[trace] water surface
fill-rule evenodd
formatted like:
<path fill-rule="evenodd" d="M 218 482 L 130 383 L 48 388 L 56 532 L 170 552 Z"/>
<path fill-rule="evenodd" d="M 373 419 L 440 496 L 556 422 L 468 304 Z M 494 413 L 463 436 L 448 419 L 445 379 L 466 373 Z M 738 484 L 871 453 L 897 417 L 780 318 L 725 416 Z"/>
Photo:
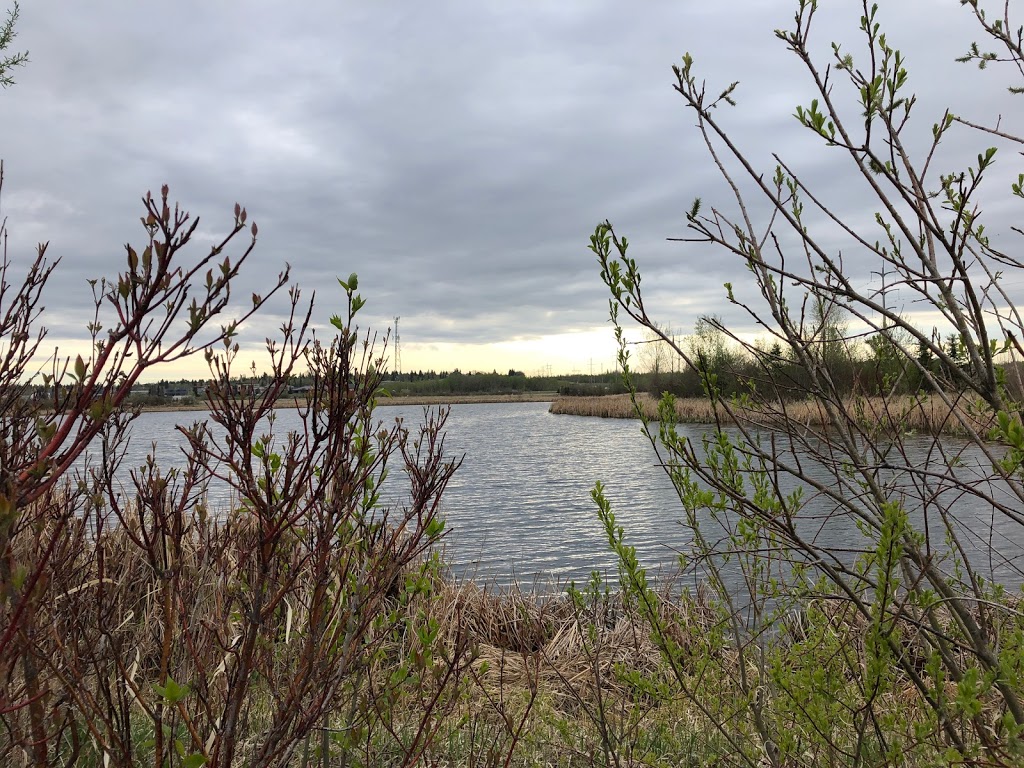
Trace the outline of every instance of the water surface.
<path fill-rule="evenodd" d="M 447 425 L 446 452 L 465 458 L 441 502 L 449 533 L 445 542 L 447 559 L 458 574 L 494 581 L 547 584 L 586 580 L 593 569 L 612 577 L 617 571 L 589 492 L 600 480 L 630 543 L 636 547 L 642 563 L 653 570 L 674 571 L 678 552 L 686 549 L 690 535 L 679 522 L 682 515 L 676 494 L 636 421 L 549 414 L 547 403 L 455 404 Z M 993 510 L 966 498 L 957 502 L 964 535 L 974 540 L 975 551 L 982 551 L 991 540 L 1002 555 L 990 564 L 999 577 L 1018 583 L 1013 562 L 1024 549 L 1024 530 L 993 515 Z M 139 465 L 155 443 L 157 464 L 162 468 L 183 465 L 182 438 L 174 426 L 204 419 L 202 412 L 146 412 L 133 424 L 133 434 L 124 467 Z M 856 548 L 862 540 L 852 521 L 833 518 L 812 533 L 823 543 L 838 548 Z M 386 406 L 377 411 L 385 424 L 401 417 L 410 428 L 423 419 L 423 406 Z M 231 502 L 229 489 L 222 485 L 209 488 L 212 507 L 226 508 Z M 277 432 L 298 424 L 295 412 L 278 411 Z M 389 478 L 391 498 L 401 498 L 403 475 L 396 471 Z M 909 444 L 926 461 L 931 440 L 923 437 Z M 679 430 L 698 441 L 709 428 L 684 424 Z M 969 447 L 962 460 L 967 468 L 982 461 Z"/>

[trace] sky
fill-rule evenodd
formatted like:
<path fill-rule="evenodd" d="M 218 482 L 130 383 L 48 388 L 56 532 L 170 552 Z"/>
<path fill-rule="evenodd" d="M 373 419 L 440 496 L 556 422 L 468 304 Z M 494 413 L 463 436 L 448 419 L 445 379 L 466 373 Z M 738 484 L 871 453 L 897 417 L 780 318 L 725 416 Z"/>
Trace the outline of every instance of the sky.
<path fill-rule="evenodd" d="M 201 221 L 190 257 L 198 260 L 229 226 L 235 201 L 259 224 L 259 241 L 235 288 L 242 305 L 267 288 L 286 262 L 323 335 L 344 297 L 336 278 L 357 272 L 365 305 L 360 325 L 383 332 L 399 317 L 401 369 L 583 373 L 613 369 L 615 350 L 605 290 L 587 244 L 596 224 L 607 218 L 626 236 L 643 271 L 650 312 L 665 325 L 687 334 L 702 315 L 713 313 L 748 336 L 759 332 L 744 312 L 727 302 L 723 282 L 732 281 L 742 297 L 753 296 L 749 275 L 735 259 L 706 245 L 668 242 L 685 234 L 685 216 L 694 198 L 729 207 L 727 192 L 681 98 L 673 92 L 672 66 L 688 51 L 711 91 L 738 80 L 735 108 L 723 108 L 720 118 L 755 165 L 771 175 L 777 151 L 842 214 L 869 229 L 874 206 L 838 151 L 823 149 L 791 116 L 815 94 L 799 62 L 772 31 L 793 24 L 794 0 L 626 3 L 597 0 L 548 2 L 217 2 L 182 0 L 165 4 L 23 0 L 13 50 L 29 50 L 30 61 L 0 95 L 0 154 L 6 167 L 1 209 L 7 220 L 12 275 L 23 273 L 41 240 L 62 261 L 45 294 L 46 349 L 63 355 L 81 349 L 91 313 L 88 279 L 114 275 L 124 267 L 124 243 L 142 244 L 141 195 L 168 183 L 172 197 Z M 958 0 L 880 0 L 880 19 L 892 44 L 906 53 L 917 103 L 911 132 L 925 140 L 945 107 L 976 121 L 1019 125 L 1023 103 L 1006 94 L 1012 71 L 954 63 L 979 34 Z M 822 2 L 813 39 L 824 68 L 834 39 L 861 53 L 856 27 L 860 2 Z M 237 340 L 260 368 L 263 339 L 277 335 L 286 305 L 282 295 L 242 328 Z M 1004 192 L 1019 170 L 1020 156 L 1007 154 L 993 197 L 989 229 L 1008 239 L 1016 215 Z M 951 158 L 969 159 L 992 142 L 961 128 L 947 143 Z M 843 254 L 851 278 L 866 286 L 878 282 L 876 261 L 848 249 Z M 150 374 L 152 378 L 204 377 L 206 364 L 199 358 Z M 836 90 L 855 123 L 858 111 L 851 92 Z"/>

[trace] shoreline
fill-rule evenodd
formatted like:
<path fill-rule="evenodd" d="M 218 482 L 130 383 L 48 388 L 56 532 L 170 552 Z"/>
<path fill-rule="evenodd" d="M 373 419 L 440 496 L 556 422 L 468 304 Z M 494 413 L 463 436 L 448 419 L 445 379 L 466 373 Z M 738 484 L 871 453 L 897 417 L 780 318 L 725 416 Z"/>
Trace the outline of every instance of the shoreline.
<path fill-rule="evenodd" d="M 526 393 L 503 394 L 447 395 L 428 396 L 422 395 L 397 396 L 381 398 L 377 401 L 377 406 L 424 405 L 453 405 L 458 404 L 497 403 L 553 402 L 561 397 L 555 392 L 524 392 Z"/>
<path fill-rule="evenodd" d="M 553 402 L 561 397 L 555 392 L 524 392 L 526 393 L 503 394 L 437 395 L 420 395 L 380 397 L 376 405 L 383 407 L 410 405 L 453 405 L 466 404 L 499 403 Z M 141 406 L 141 412 L 172 412 L 207 411 L 211 410 L 206 402 L 197 402 L 189 404 L 175 403 L 163 405 Z M 304 399 L 285 397 L 278 400 L 274 405 L 275 409 L 293 409 L 307 405 Z"/>
<path fill-rule="evenodd" d="M 956 401 L 952 409 L 936 395 L 917 398 L 911 396 L 867 397 L 847 401 L 843 407 L 849 414 L 857 414 L 859 419 L 884 431 L 939 435 L 966 436 L 968 432 L 963 425 L 968 424 L 979 434 L 985 436 L 995 423 L 994 417 L 973 413 L 967 401 Z M 796 401 L 779 404 L 769 409 L 757 410 L 737 409 L 736 413 L 744 422 L 770 428 L 784 428 L 786 419 L 805 426 L 821 427 L 830 423 L 829 416 L 818 403 L 811 401 Z M 625 419 L 638 419 L 628 394 L 599 396 L 561 397 L 551 403 L 550 414 Z M 676 414 L 679 424 L 715 424 L 718 418 L 729 423 L 735 423 L 723 412 L 716 413 L 711 401 L 705 398 L 676 398 Z M 657 422 L 659 400 L 648 393 L 639 393 L 638 400 L 646 417 Z"/>

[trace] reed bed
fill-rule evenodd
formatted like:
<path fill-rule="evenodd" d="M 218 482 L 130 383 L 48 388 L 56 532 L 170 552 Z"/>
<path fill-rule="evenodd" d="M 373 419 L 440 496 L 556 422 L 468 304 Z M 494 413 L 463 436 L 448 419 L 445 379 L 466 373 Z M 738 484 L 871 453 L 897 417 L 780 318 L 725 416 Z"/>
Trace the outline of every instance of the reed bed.
<path fill-rule="evenodd" d="M 652 642 L 641 618 L 623 605 L 619 595 L 612 596 L 600 605 L 593 605 L 582 611 L 565 595 L 547 596 L 525 592 L 516 587 L 492 590 L 472 582 L 445 583 L 438 590 L 429 610 L 450 637 L 459 629 L 467 633 L 476 650 L 476 667 L 490 671 L 481 679 L 493 693 L 501 683 L 525 690 L 532 684 L 538 684 L 548 693 L 561 700 L 576 693 L 588 697 L 595 694 L 595 684 L 621 695 L 624 691 L 614 670 L 624 665 L 654 675 L 660 667 L 660 653 Z M 591 655 L 592 647 L 601 647 L 600 658 L 595 661 Z M 696 633 L 702 629 L 695 623 L 691 627 Z"/>
<path fill-rule="evenodd" d="M 930 396 L 854 397 L 845 399 L 837 408 L 866 429 L 888 433 L 909 433 L 967 435 L 973 432 L 984 437 L 995 424 L 994 416 L 975 403 L 959 398 L 950 405 L 937 395 Z M 730 404 L 728 409 L 705 398 L 676 398 L 676 419 L 681 423 L 702 424 L 742 422 L 774 429 L 801 426 L 806 428 L 831 426 L 833 420 L 820 402 L 811 400 L 786 402 L 760 403 L 753 407 L 740 404 Z M 636 409 L 628 394 L 599 396 L 561 397 L 553 402 L 549 410 L 554 414 L 628 419 L 637 417 Z M 657 421 L 659 400 L 650 394 L 642 393 L 637 396 L 637 403 L 647 419 Z"/>
<path fill-rule="evenodd" d="M 426 610 L 440 623 L 448 643 L 463 630 L 472 641 L 474 680 L 457 711 L 462 723 L 524 722 L 522 740 L 512 749 L 509 765 L 561 765 L 571 756 L 582 765 L 605 764 L 594 750 L 609 730 L 615 731 L 624 765 L 717 764 L 727 750 L 709 717 L 736 717 L 753 687 L 781 697 L 773 703 L 780 727 L 786 720 L 788 690 L 778 689 L 770 667 L 759 671 L 750 654 L 721 639 L 731 618 L 703 589 L 694 594 L 662 587 L 657 609 L 689 691 L 676 687 L 648 621 L 615 591 L 584 602 L 521 591 L 518 587 L 494 591 L 473 582 L 439 584 Z M 845 710 L 844 695 L 856 697 L 861 666 L 867 663 L 870 623 L 847 602 L 830 599 L 808 599 L 780 618 L 774 631 L 771 654 L 783 664 L 811 668 L 839 690 L 849 689 L 835 701 L 837 714 Z M 873 706 L 897 723 L 902 720 L 909 733 L 926 715 L 926 706 L 909 678 L 897 673 L 894 684 L 877 694 Z M 899 618 L 899 633 L 909 639 L 918 634 L 913 617 Z M 436 765 L 458 765 L 461 753 L 433 753 Z M 829 764 L 828 758 L 807 751 L 808 763 Z M 852 734 L 842 732 L 843 723 L 836 721 L 836 744 Z M 448 749 L 467 733 L 463 730 L 445 740 Z M 994 705 L 983 715 L 995 721 L 1001 714 Z M 915 656 L 920 648 L 908 639 L 905 652 Z M 946 683 L 946 695 L 956 696 L 956 684 Z M 1017 611 L 1015 600 L 1007 608 Z"/>

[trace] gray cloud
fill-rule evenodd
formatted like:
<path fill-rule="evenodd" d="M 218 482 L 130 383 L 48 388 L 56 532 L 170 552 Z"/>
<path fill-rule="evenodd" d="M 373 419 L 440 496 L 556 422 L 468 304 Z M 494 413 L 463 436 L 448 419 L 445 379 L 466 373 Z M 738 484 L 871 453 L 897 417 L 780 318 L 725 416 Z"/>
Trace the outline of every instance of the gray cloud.
<path fill-rule="evenodd" d="M 16 262 L 40 239 L 65 258 L 46 317 L 57 336 L 74 335 L 85 321 L 85 278 L 116 272 L 125 240 L 140 241 L 138 196 L 167 182 L 174 196 L 204 221 L 199 232 L 208 239 L 228 228 L 232 203 L 241 201 L 261 227 L 260 243 L 238 293 L 260 290 L 287 260 L 299 285 L 317 291 L 325 319 L 341 299 L 334 277 L 358 271 L 374 325 L 401 314 L 405 341 L 485 343 L 591 328 L 605 322 L 606 299 L 585 244 L 594 224 L 608 216 L 631 238 L 648 280 L 651 304 L 684 330 L 708 310 L 745 323 L 723 301 L 721 283 L 744 278 L 735 263 L 705 248 L 666 243 L 663 238 L 684 234 L 684 214 L 694 196 L 728 207 L 729 199 L 672 85 L 671 65 L 690 49 L 715 89 L 740 79 L 739 108 L 722 110 L 721 119 L 767 174 L 776 150 L 845 214 L 870 223 L 870 198 L 861 182 L 838 175 L 842 157 L 818 147 L 790 119 L 795 105 L 809 100 L 810 86 L 771 30 L 791 23 L 793 3 L 766 2 L 632 5 L 608 2 L 371 4 L 303 3 L 284 10 L 278 3 L 176 3 L 160 6 L 106 2 L 71 4 L 42 0 L 23 6 L 17 45 L 31 50 L 32 63 L 17 73 L 18 85 L 4 93 L 0 143 L 8 174 L 3 203 Z M 923 137 L 948 101 L 974 120 L 1019 116 L 1020 108 L 1005 95 L 1007 72 L 982 73 L 951 61 L 972 39 L 969 21 L 956 2 L 884 2 L 882 15 L 893 42 L 908 52 Z M 817 43 L 825 56 L 832 38 L 852 42 L 859 3 L 822 8 Z M 279 324 L 280 301 L 264 321 L 251 324 L 248 338 L 259 340 Z M 962 133 L 950 140 L 950 152 L 986 144 Z M 867 281 L 872 267 L 851 250 L 847 263 Z M 994 206 L 993 217 L 1013 212 Z"/>

